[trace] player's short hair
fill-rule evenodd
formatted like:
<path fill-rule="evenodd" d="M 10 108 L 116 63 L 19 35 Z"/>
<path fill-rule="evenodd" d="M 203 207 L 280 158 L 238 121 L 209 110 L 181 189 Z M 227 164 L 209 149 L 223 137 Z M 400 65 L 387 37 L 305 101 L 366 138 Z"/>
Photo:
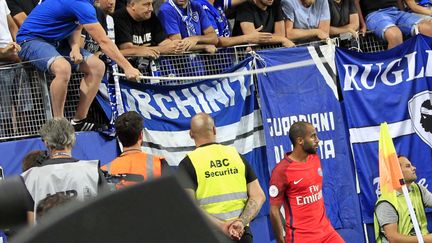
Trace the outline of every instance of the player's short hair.
<path fill-rule="evenodd" d="M 289 136 L 290 140 L 293 145 L 296 145 L 296 140 L 298 137 L 302 137 L 303 138 L 306 134 L 306 127 L 311 124 L 307 122 L 301 121 L 300 121 L 292 124 L 289 131 Z"/>
<path fill-rule="evenodd" d="M 144 120 L 141 115 L 134 111 L 130 111 L 125 113 L 124 113 L 118 117 L 115 123 L 116 134 L 122 145 L 128 147 L 133 145 L 137 142 L 142 131 L 144 126 L 143 125 Z"/>

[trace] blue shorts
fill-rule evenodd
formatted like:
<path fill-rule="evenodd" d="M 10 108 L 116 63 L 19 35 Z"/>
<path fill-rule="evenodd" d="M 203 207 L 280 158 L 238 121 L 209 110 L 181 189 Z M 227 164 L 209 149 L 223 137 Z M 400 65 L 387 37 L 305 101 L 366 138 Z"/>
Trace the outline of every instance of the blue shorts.
<path fill-rule="evenodd" d="M 373 31 L 376 35 L 384 39 L 384 32 L 389 28 L 395 26 L 399 27 L 401 31 L 404 35 L 413 35 L 415 26 L 413 26 L 417 24 L 423 20 L 422 18 L 414 14 L 402 11 L 401 11 L 395 7 L 391 7 L 382 9 L 375 11 L 371 13 L 366 16 L 366 24 L 368 29 Z"/>
<path fill-rule="evenodd" d="M 71 49 L 66 39 L 60 42 L 52 43 L 46 41 L 42 39 L 32 39 L 19 43 L 22 49 L 18 54 L 21 60 L 26 61 L 31 61 L 33 65 L 37 67 L 40 71 L 50 71 L 50 67 L 53 62 L 57 59 L 63 57 L 68 60 L 72 67 L 72 71 L 78 71 L 79 67 L 79 64 L 75 64 L 71 61 L 69 56 Z M 93 54 L 82 48 L 79 49 L 83 57 L 84 62 L 88 60 Z"/>

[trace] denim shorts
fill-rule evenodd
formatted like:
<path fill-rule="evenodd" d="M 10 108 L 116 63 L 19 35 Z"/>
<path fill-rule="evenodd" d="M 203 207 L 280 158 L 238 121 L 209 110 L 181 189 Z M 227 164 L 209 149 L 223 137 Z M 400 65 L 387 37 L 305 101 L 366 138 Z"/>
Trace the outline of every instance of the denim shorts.
<path fill-rule="evenodd" d="M 71 49 L 66 39 L 59 42 L 50 43 L 42 39 L 36 38 L 19 43 L 21 47 L 21 50 L 18 54 L 21 60 L 26 61 L 32 61 L 32 64 L 42 71 L 50 71 L 50 67 L 53 62 L 57 59 L 63 57 L 71 63 L 72 70 L 78 71 L 79 67 L 79 64 L 75 64 L 71 61 L 69 56 Z M 82 48 L 79 49 L 83 57 L 84 62 L 93 55 L 93 54 Z"/>
<path fill-rule="evenodd" d="M 423 20 L 422 18 L 412 13 L 401 11 L 395 7 L 390 7 L 388 8 L 382 9 L 375 11 L 371 13 L 366 16 L 366 24 L 368 29 L 373 31 L 376 35 L 384 39 L 384 32 L 389 28 L 393 26 L 399 27 L 401 31 L 404 35 L 414 35 L 414 26 Z"/>

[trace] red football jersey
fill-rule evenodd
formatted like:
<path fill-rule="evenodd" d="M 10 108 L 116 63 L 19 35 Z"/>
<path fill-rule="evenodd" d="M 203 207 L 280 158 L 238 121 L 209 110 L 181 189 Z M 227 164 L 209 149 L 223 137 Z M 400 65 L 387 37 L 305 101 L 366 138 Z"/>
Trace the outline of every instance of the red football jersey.
<path fill-rule="evenodd" d="M 314 154 L 309 155 L 306 162 L 299 162 L 291 160 L 286 153 L 284 160 L 283 158 L 273 170 L 271 175 L 269 192 L 271 205 L 284 205 L 286 224 L 285 228 L 286 234 L 285 238 L 286 242 L 315 242 L 322 242 L 330 234 L 336 233 L 325 213 L 324 201 L 322 195 L 322 171 L 318 155 Z"/>

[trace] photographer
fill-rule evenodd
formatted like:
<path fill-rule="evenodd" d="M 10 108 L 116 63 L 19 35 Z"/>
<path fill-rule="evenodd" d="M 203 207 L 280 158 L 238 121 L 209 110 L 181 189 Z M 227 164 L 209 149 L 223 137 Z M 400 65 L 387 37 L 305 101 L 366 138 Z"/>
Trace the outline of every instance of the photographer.
<path fill-rule="evenodd" d="M 98 168 L 99 164 L 99 160 L 79 160 L 72 157 L 72 148 L 76 140 L 74 128 L 65 118 L 54 118 L 43 125 L 40 131 L 40 135 L 48 150 L 49 158 L 42 162 L 40 166 L 31 168 L 22 174 L 26 187 L 33 200 L 33 208 L 28 210 L 35 212 L 38 201 L 39 202 L 48 196 L 58 193 L 63 193 L 67 195 L 75 197 L 79 200 L 84 200 L 96 196 L 98 192 L 106 186 L 106 182 L 101 171 Z"/>

